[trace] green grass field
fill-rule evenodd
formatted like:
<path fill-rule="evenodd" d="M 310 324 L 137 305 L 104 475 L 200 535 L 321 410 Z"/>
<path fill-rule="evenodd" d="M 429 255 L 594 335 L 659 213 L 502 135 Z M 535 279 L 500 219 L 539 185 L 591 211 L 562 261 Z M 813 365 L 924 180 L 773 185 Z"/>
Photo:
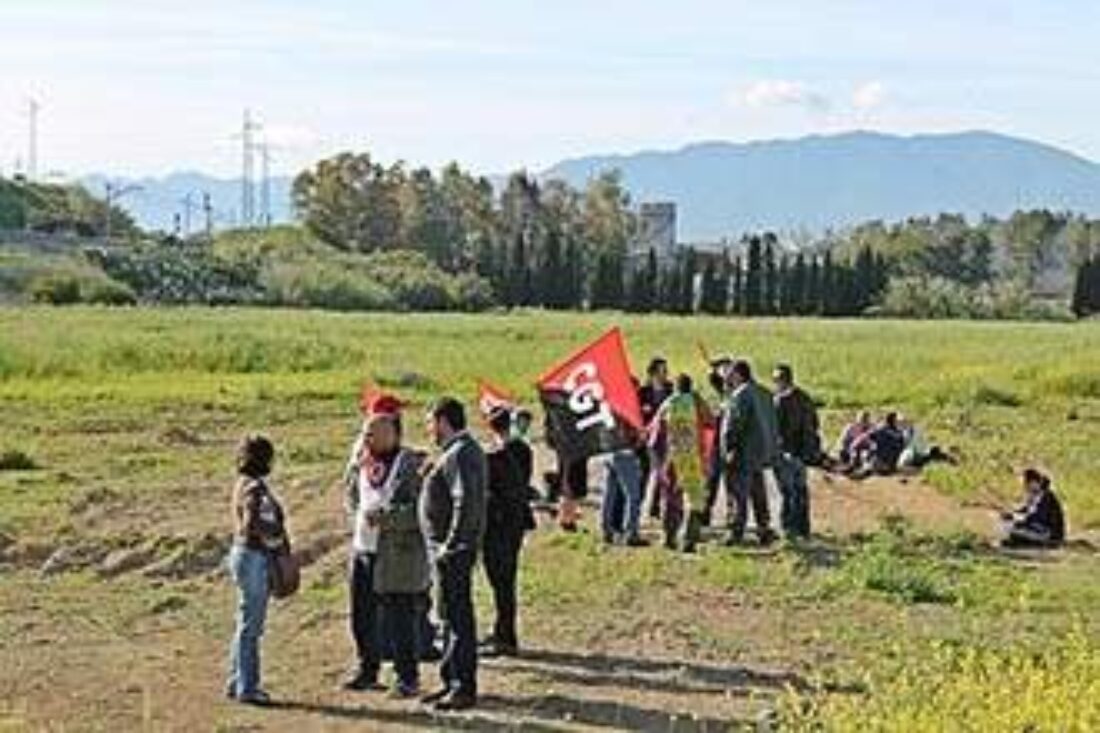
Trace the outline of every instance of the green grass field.
<path fill-rule="evenodd" d="M 545 367 L 613 324 L 623 326 L 636 370 L 655 352 L 701 378 L 699 347 L 747 356 L 763 371 L 786 360 L 822 406 L 830 441 L 853 410 L 899 408 L 961 459 L 957 467 L 934 467 L 924 477 L 949 503 L 981 519 L 979 506 L 1014 499 L 1019 468 L 1034 463 L 1050 469 L 1067 506 L 1072 534 L 1091 538 L 1099 527 L 1100 323 L 1044 324 L 715 319 L 524 313 L 505 315 L 343 315 L 297 311 L 223 310 L 0 309 L 0 558 L 0 654 L 14 662 L 0 672 L 0 729 L 60 724 L 68 730 L 137 727 L 219 729 L 322 727 L 352 722 L 334 712 L 327 679 L 344 659 L 340 497 L 332 489 L 355 429 L 357 389 L 370 378 L 420 405 L 442 392 L 473 400 L 477 379 L 489 379 L 533 404 L 533 381 Z M 773 553 L 731 552 L 712 545 L 690 560 L 654 550 L 609 553 L 589 534 L 572 537 L 541 529 L 532 540 L 523 575 L 525 637 L 535 646 L 570 652 L 492 670 L 488 685 L 505 700 L 471 726 L 542 724 L 675 730 L 721 730 L 772 709 L 791 729 L 966 730 L 1088 730 L 1100 728 L 1099 559 L 1087 550 L 1066 551 L 1049 560 L 1003 556 L 966 523 L 919 524 L 889 515 L 851 532 L 832 500 L 836 491 L 857 502 L 900 487 L 830 487 L 815 481 L 827 515 L 815 542 Z M 212 576 L 227 526 L 224 506 L 235 439 L 250 429 L 271 433 L 281 451 L 277 477 L 291 504 L 293 529 L 318 551 L 301 596 L 275 611 L 271 638 L 290 635 L 298 646 L 268 659 L 276 689 L 305 685 L 311 703 L 284 715 L 244 713 L 217 705 L 219 659 L 231 624 L 230 590 Z M 434 727 L 440 723 L 386 712 L 360 712 L 379 727 Z M 105 563 L 128 552 L 142 560 L 137 570 L 105 574 Z M 42 577 L 37 568 L 61 548 L 69 570 Z M 173 689 L 193 691 L 194 709 L 174 707 Z M 62 647 L 83 654 L 80 664 L 65 664 Z M 44 676 L 70 694 L 51 697 Z"/>

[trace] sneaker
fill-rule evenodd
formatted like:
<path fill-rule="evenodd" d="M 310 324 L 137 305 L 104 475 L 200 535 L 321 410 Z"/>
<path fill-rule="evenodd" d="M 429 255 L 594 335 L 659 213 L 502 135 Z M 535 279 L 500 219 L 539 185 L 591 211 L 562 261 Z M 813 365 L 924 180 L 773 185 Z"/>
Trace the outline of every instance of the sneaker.
<path fill-rule="evenodd" d="M 263 707 L 271 704 L 271 698 L 264 690 L 256 690 L 251 692 L 239 694 L 236 698 L 237 702 L 244 704 Z"/>
<path fill-rule="evenodd" d="M 457 691 L 452 691 L 435 703 L 434 709 L 441 712 L 454 712 L 472 709 L 476 706 L 476 696 L 468 693 Z"/>
<path fill-rule="evenodd" d="M 761 546 L 766 547 L 770 546 L 778 539 L 778 535 L 773 530 L 768 529 L 760 532 L 759 537 L 759 542 Z"/>
<path fill-rule="evenodd" d="M 627 538 L 626 543 L 627 546 L 636 548 L 647 547 L 651 545 L 650 541 L 638 535 L 634 535 Z"/>
<path fill-rule="evenodd" d="M 343 689 L 350 691 L 364 692 L 385 690 L 386 688 L 380 684 L 376 673 L 369 673 L 360 671 L 352 676 L 343 683 Z"/>
<path fill-rule="evenodd" d="M 727 538 L 723 544 L 727 547 L 736 547 L 740 546 L 744 544 L 744 540 L 743 535 L 731 533 Z"/>
<path fill-rule="evenodd" d="M 617 542 L 614 534 L 606 531 L 603 535 L 603 541 L 605 545 L 613 545 Z"/>

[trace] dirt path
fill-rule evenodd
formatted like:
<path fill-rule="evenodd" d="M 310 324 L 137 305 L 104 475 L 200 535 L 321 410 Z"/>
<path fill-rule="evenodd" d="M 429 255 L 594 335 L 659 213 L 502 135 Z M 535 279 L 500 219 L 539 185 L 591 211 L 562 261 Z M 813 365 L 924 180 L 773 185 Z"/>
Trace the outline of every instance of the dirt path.
<path fill-rule="evenodd" d="M 795 667 L 758 649 L 737 658 L 695 650 L 677 635 L 702 605 L 715 626 L 730 625 L 781 646 L 800 622 L 812 629 L 814 610 L 806 611 L 801 622 L 717 592 L 705 599 L 686 600 L 667 588 L 627 630 L 562 635 L 546 619 L 531 620 L 527 653 L 521 659 L 485 662 L 483 680 L 484 701 L 477 713 L 441 719 L 412 705 L 338 690 L 349 648 L 343 615 L 300 598 L 278 606 L 272 615 L 265 664 L 268 684 L 282 702 L 271 710 L 244 709 L 221 699 L 222 662 L 232 615 L 232 591 L 209 565 L 214 556 L 202 541 L 198 575 L 148 577 L 139 567 L 111 580 L 76 580 L 74 575 L 43 578 L 29 566 L 7 574 L 0 586 L 0 629 L 8 635 L 0 644 L 0 730 L 7 718 L 32 729 L 281 731 L 318 730 L 481 730 L 586 731 L 590 730 L 719 731 L 739 722 L 751 724 L 779 693 L 804 683 Z M 874 530 L 886 515 L 899 514 L 928 530 L 965 529 L 988 535 L 991 525 L 988 511 L 965 507 L 914 479 L 872 479 L 860 483 L 814 475 L 812 493 L 817 529 L 840 536 Z M 343 533 L 332 526 L 340 508 L 331 490 L 308 483 L 288 491 L 301 545 L 316 548 L 308 576 L 333 579 L 331 593 L 342 595 Z M 97 531 L 148 531 L 147 518 L 135 511 L 102 511 Z M 182 511 L 161 530 L 189 533 L 220 519 Z M 423 666 L 426 684 L 434 683 L 434 666 Z"/>

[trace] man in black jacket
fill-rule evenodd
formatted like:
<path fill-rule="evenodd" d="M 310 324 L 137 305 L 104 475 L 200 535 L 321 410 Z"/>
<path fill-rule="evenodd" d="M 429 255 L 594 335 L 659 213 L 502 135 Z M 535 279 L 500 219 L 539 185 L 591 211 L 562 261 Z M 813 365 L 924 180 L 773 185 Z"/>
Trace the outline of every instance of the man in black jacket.
<path fill-rule="evenodd" d="M 440 615 L 444 628 L 444 655 L 440 670 L 444 688 L 423 699 L 442 711 L 463 710 L 473 707 L 477 700 L 477 650 L 476 625 L 472 600 L 472 572 L 486 523 L 487 464 L 484 452 L 467 430 L 463 405 L 453 398 L 445 397 L 436 402 L 428 416 L 428 431 L 442 452 L 426 479 L 420 502 L 421 523 L 434 561 Z"/>
<path fill-rule="evenodd" d="M 807 538 L 810 534 L 810 503 L 807 476 L 807 467 L 818 463 L 821 451 L 817 410 L 810 396 L 794 383 L 793 371 L 788 364 L 780 364 L 774 369 L 773 378 L 776 389 L 775 398 L 780 451 L 775 471 L 782 495 L 781 524 L 788 537 Z"/>
<path fill-rule="evenodd" d="M 525 532 L 535 527 L 528 498 L 533 466 L 533 452 L 524 440 L 511 435 L 511 414 L 506 408 L 498 407 L 488 417 L 494 445 L 488 452 L 488 488 L 486 529 L 482 546 L 486 573 L 493 591 L 496 614 L 492 635 L 482 643 L 481 656 L 515 656 L 518 652 L 518 639 L 516 629 L 517 604 L 516 591 L 519 557 Z"/>

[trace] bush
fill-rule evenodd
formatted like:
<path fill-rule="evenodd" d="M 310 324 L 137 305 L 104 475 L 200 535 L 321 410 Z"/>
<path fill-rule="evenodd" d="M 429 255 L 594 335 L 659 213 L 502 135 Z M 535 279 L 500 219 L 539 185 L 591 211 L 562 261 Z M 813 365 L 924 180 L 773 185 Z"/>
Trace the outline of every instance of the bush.
<path fill-rule="evenodd" d="M 26 453 L 19 450 L 6 450 L 0 454 L 0 471 L 25 471 L 36 470 L 38 467 L 37 463 Z"/>
<path fill-rule="evenodd" d="M 137 298 L 132 289 L 125 285 L 111 280 L 106 280 L 92 285 L 84 298 L 85 302 L 98 305 L 115 306 L 128 306 L 137 304 Z"/>
<path fill-rule="evenodd" d="M 49 275 L 38 278 L 31 284 L 30 291 L 33 302 L 54 305 L 67 305 L 79 303 L 81 299 L 81 288 L 79 280 L 75 277 L 63 275 Z"/>
<path fill-rule="evenodd" d="M 874 314 L 911 318 L 938 319 L 1065 320 L 1070 320 L 1072 316 L 1066 307 L 1036 300 L 1025 287 L 1017 283 L 1008 282 L 994 285 L 966 286 L 947 279 L 935 277 L 905 277 L 891 279 L 881 305 Z"/>

